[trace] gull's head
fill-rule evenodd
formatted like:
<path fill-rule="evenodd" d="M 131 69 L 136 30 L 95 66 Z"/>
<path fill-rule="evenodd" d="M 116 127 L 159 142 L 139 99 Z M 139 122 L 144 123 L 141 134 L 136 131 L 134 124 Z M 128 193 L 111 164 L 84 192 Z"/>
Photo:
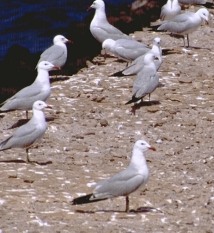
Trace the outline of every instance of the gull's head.
<path fill-rule="evenodd" d="M 53 70 L 58 70 L 61 68 L 57 67 L 51 63 L 47 61 L 41 61 L 37 66 L 37 70 L 44 70 L 48 71 Z"/>
<path fill-rule="evenodd" d="M 160 46 L 161 42 L 161 39 L 159 37 L 155 37 L 153 40 L 153 44 L 159 46 Z"/>
<path fill-rule="evenodd" d="M 33 109 L 37 110 L 41 110 L 47 107 L 48 107 L 46 103 L 40 100 L 36 101 L 33 103 Z"/>
<path fill-rule="evenodd" d="M 56 35 L 53 40 L 53 44 L 55 45 L 60 44 L 65 44 L 69 42 L 71 42 L 71 41 L 67 39 L 67 38 L 62 35 Z"/>
<path fill-rule="evenodd" d="M 143 152 L 147 152 L 145 151 L 150 150 L 156 151 L 156 149 L 147 143 L 147 142 L 143 140 L 139 140 L 135 142 L 134 148 L 138 149 Z"/>
<path fill-rule="evenodd" d="M 103 0 L 95 0 L 90 7 L 90 8 L 97 9 L 101 8 L 105 8 L 105 4 Z"/>
<path fill-rule="evenodd" d="M 103 41 L 102 45 L 102 49 L 110 50 L 112 47 L 113 45 L 114 47 L 115 41 L 112 39 L 107 39 Z"/>
<path fill-rule="evenodd" d="M 209 19 L 209 12 L 206 8 L 202 8 L 200 9 L 196 12 L 200 17 L 201 19 L 208 23 Z"/>

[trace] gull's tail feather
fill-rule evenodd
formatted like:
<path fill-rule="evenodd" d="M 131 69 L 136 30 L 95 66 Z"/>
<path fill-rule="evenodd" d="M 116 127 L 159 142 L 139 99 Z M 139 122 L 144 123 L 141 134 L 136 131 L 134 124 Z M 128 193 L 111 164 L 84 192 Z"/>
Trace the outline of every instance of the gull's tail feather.
<path fill-rule="evenodd" d="M 118 77 L 122 77 L 125 76 L 123 73 L 124 70 L 120 71 L 119 71 L 110 75 L 110 77 L 114 76 Z"/>
<path fill-rule="evenodd" d="M 73 205 L 78 205 L 90 203 L 99 201 L 104 200 L 108 199 L 107 198 L 101 199 L 91 199 L 92 196 L 93 198 L 93 193 L 90 194 L 76 198 L 70 203 Z"/>
<path fill-rule="evenodd" d="M 10 148 L 11 147 L 9 147 L 6 145 L 9 140 L 11 137 L 8 138 L 0 143 L 0 151 L 6 150 Z"/>
<path fill-rule="evenodd" d="M 125 103 L 125 105 L 129 104 L 134 103 L 140 100 L 140 98 L 136 98 L 135 96 L 132 96 L 132 99 Z"/>

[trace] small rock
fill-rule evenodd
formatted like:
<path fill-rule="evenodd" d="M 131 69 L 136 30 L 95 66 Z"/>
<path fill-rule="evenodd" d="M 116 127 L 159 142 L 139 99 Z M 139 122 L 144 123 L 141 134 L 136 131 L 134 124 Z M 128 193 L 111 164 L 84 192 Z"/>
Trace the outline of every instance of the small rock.
<path fill-rule="evenodd" d="M 93 95 L 91 98 L 92 101 L 100 103 L 101 102 L 105 99 L 105 96 L 101 96 Z"/>
<path fill-rule="evenodd" d="M 84 139 L 84 136 L 79 134 L 72 136 L 77 139 Z"/>
<path fill-rule="evenodd" d="M 180 84 L 185 83 L 192 83 L 192 79 L 186 77 L 182 77 L 178 79 L 179 83 L 182 83 Z"/>
<path fill-rule="evenodd" d="M 107 120 L 105 119 L 101 119 L 100 121 L 100 125 L 103 127 L 105 127 L 109 125 Z"/>
<path fill-rule="evenodd" d="M 89 131 L 84 134 L 86 135 L 95 135 L 95 132 L 93 131 Z"/>

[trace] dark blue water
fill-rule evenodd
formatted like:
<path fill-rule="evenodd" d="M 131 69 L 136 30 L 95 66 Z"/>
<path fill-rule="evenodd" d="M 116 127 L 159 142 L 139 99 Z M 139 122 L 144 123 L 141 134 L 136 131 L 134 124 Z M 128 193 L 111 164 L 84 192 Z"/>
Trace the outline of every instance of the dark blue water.
<path fill-rule="evenodd" d="M 0 7 L 0 60 L 4 57 L 8 50 L 12 45 L 17 44 L 26 48 L 32 53 L 41 52 L 51 44 L 52 44 L 52 38 L 57 34 L 63 34 L 66 36 L 71 36 L 66 34 L 68 28 L 77 23 L 84 22 L 89 15 L 94 13 L 92 9 L 92 13 L 87 11 L 88 7 L 92 4 L 92 0 L 42 0 L 15 0 L 17 1 L 9 0 L 0 0 Z M 108 10 L 108 5 L 120 8 L 123 5 L 131 4 L 132 0 L 106 0 L 106 7 Z"/>

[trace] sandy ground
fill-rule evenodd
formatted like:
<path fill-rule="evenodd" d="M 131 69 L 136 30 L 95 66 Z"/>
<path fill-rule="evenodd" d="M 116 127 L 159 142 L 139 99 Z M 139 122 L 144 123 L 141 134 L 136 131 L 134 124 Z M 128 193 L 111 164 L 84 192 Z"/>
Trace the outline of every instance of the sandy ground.
<path fill-rule="evenodd" d="M 24 163 L 26 157 L 24 149 L 12 149 L 0 153 L 0 232 L 143 232 L 186 232 L 209 233 L 214 232 L 214 178 L 213 174 L 214 160 L 214 145 L 213 141 L 214 117 L 213 105 L 214 97 L 214 74 L 213 70 L 214 50 L 214 31 L 212 19 L 209 27 L 202 27 L 190 36 L 192 48 L 184 49 L 182 39 L 171 38 L 168 33 L 153 32 L 146 29 L 142 32 L 135 32 L 133 36 L 147 43 L 151 43 L 153 38 L 158 36 L 162 39 L 164 48 L 168 49 L 168 54 L 163 57 L 164 61 L 160 69 L 160 81 L 163 85 L 154 92 L 151 97 L 152 101 L 138 109 L 135 116 L 130 114 L 130 106 L 123 104 L 130 99 L 134 76 L 126 77 L 110 77 L 111 74 L 124 68 L 127 64 L 114 57 L 108 57 L 105 61 L 102 56 L 98 56 L 83 69 L 71 77 L 60 77 L 52 82 L 52 94 L 47 104 L 52 105 L 52 110 L 45 110 L 49 125 L 45 135 L 41 141 L 30 150 L 32 160 L 43 162 L 52 161 L 44 166 Z M 124 213 L 125 202 L 123 197 L 81 206 L 72 206 L 70 203 L 72 199 L 82 194 L 90 193 L 92 183 L 109 176 L 125 168 L 128 164 L 134 142 L 142 137 L 157 148 L 157 152 L 150 152 L 147 156 L 148 165 L 150 170 L 150 178 L 148 184 L 130 195 L 130 206 L 133 211 L 129 213 Z M 25 112 L 16 111 L 1 115 L 0 140 L 6 139 L 15 129 L 8 129 L 18 121 L 25 118 Z"/>

